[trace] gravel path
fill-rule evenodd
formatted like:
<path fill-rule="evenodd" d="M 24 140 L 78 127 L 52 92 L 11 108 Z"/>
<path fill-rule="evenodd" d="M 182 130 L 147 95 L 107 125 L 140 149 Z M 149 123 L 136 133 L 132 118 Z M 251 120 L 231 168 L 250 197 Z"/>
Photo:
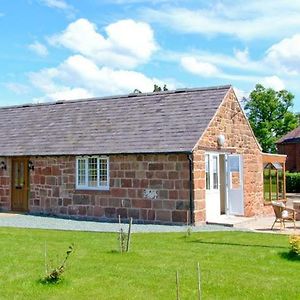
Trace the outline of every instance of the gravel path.
<path fill-rule="evenodd" d="M 82 231 L 105 232 L 114 232 L 118 231 L 120 227 L 119 224 L 115 223 L 96 222 L 90 221 L 74 220 L 50 217 L 5 213 L 0 213 L 0 227 L 12 227 L 29 228 L 48 229 L 65 230 Z M 162 225 L 142 224 L 133 224 L 132 228 L 132 232 L 183 232 L 187 230 L 185 226 Z M 228 231 L 237 230 L 235 228 L 216 225 L 202 225 L 198 226 L 192 227 L 192 231 Z M 123 223 L 123 228 L 127 229 L 128 225 Z"/>

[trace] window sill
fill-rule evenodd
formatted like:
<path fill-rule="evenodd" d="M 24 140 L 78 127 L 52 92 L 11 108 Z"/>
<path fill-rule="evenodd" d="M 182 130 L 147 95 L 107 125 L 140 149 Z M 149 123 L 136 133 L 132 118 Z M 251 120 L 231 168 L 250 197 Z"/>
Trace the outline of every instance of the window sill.
<path fill-rule="evenodd" d="M 274 199 L 275 200 L 269 201 L 264 200 L 264 206 L 270 206 L 273 204 L 271 202 L 273 201 L 286 203 L 288 201 L 286 199 L 282 199 L 278 200 Z"/>
<path fill-rule="evenodd" d="M 78 191 L 96 191 L 94 192 L 101 191 L 109 191 L 109 187 L 98 188 L 86 187 L 76 187 L 75 190 Z"/>

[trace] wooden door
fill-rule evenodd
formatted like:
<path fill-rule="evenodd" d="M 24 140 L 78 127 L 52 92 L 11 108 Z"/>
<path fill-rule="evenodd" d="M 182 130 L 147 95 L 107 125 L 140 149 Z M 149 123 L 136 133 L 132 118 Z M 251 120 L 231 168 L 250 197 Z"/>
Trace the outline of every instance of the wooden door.
<path fill-rule="evenodd" d="M 28 159 L 23 157 L 21 158 L 13 158 L 12 161 L 12 210 L 17 211 L 27 211 L 28 209 L 28 172 L 29 174 L 28 167 Z"/>

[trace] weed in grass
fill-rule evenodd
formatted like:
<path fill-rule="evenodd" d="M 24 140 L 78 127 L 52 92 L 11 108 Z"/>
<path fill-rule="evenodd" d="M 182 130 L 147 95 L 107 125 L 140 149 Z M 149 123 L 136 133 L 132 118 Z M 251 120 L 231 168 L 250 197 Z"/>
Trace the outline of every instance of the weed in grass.
<path fill-rule="evenodd" d="M 45 265 L 46 275 L 40 282 L 44 284 L 56 284 L 60 282 L 61 281 L 61 277 L 65 270 L 66 264 L 67 261 L 71 254 L 74 250 L 74 246 L 75 245 L 71 244 L 66 252 L 65 258 L 63 260 L 57 267 L 50 266 L 48 269 L 47 263 L 45 260 Z M 45 245 L 45 259 L 47 256 L 47 250 Z M 51 269 L 50 270 L 50 271 L 47 270 Z"/>
<path fill-rule="evenodd" d="M 119 243 L 120 253 L 129 252 L 131 239 L 131 234 L 132 218 L 130 218 L 128 233 L 125 232 L 122 227 L 120 228 L 118 237 Z M 119 223 L 121 226 L 120 215 L 119 217 Z"/>
<path fill-rule="evenodd" d="M 186 237 L 190 237 L 192 234 L 192 227 L 190 226 L 188 226 L 186 230 Z"/>

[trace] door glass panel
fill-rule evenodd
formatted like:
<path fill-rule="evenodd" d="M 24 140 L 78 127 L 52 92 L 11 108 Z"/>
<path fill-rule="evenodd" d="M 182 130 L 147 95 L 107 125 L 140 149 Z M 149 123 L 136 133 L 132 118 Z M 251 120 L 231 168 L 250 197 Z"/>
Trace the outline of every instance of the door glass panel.
<path fill-rule="evenodd" d="M 213 156 L 212 159 L 213 159 L 212 163 L 213 171 L 213 189 L 218 189 L 218 180 L 219 182 L 218 173 L 218 156 Z"/>
<path fill-rule="evenodd" d="M 19 186 L 22 187 L 24 186 L 24 163 L 22 162 L 20 162 L 19 171 Z"/>
<path fill-rule="evenodd" d="M 230 181 L 230 185 L 231 189 L 239 189 L 241 186 L 241 178 L 239 156 L 229 156 L 229 163 Z"/>
<path fill-rule="evenodd" d="M 14 183 L 15 187 L 18 187 L 19 185 L 19 172 L 18 165 L 17 161 L 14 165 Z"/>
<path fill-rule="evenodd" d="M 206 154 L 205 157 L 205 168 L 206 184 L 206 190 L 210 190 L 210 165 L 209 154 Z"/>

